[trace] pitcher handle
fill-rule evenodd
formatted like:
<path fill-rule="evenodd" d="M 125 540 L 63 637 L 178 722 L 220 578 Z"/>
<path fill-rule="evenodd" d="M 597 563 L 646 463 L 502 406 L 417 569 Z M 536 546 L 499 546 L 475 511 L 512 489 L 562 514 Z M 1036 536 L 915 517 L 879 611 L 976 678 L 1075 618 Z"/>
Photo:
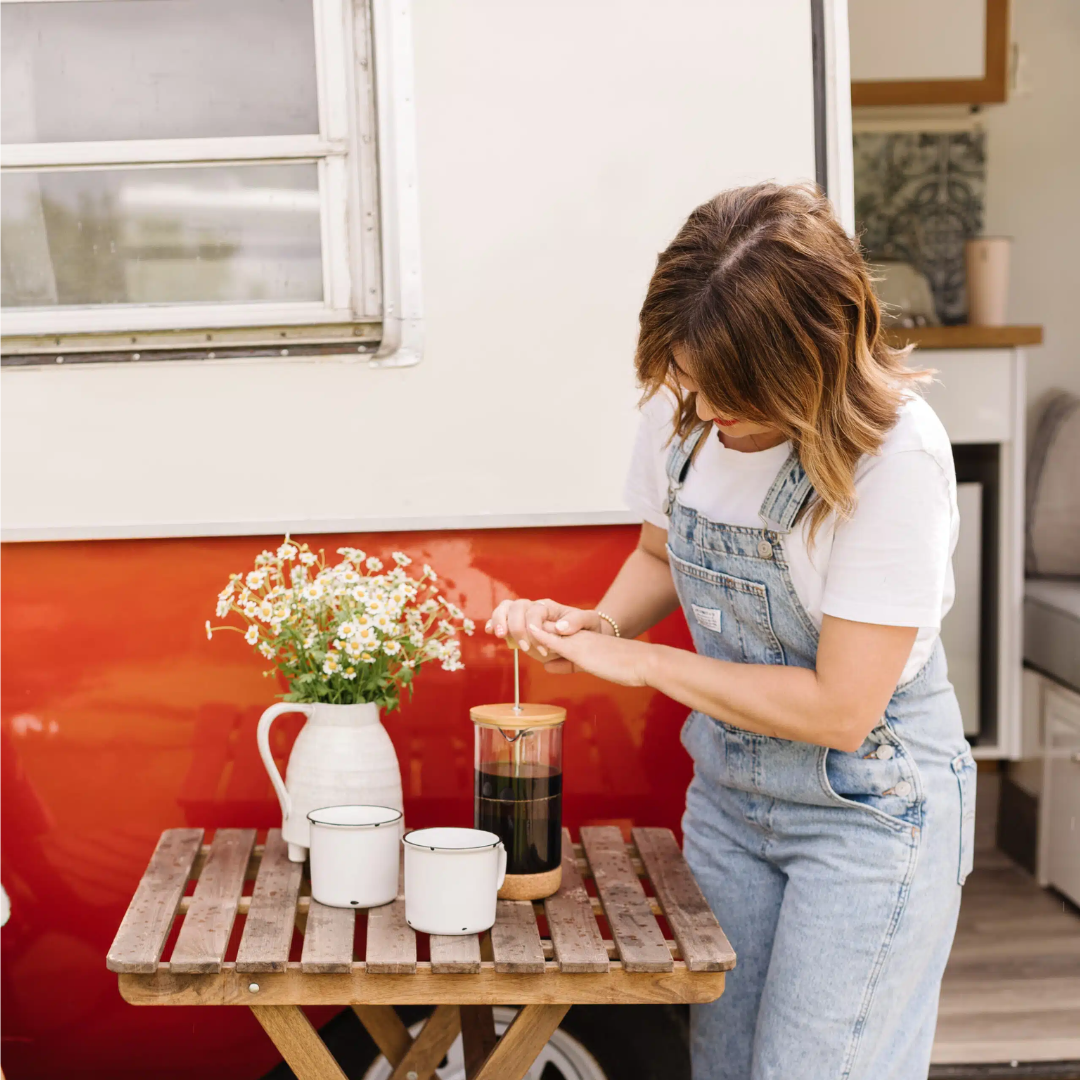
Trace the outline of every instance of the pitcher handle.
<path fill-rule="evenodd" d="M 270 750 L 269 733 L 272 722 L 276 717 L 288 712 L 300 712 L 310 719 L 313 713 L 312 704 L 281 702 L 266 709 L 260 718 L 257 729 L 257 743 L 260 755 L 279 800 L 283 817 L 283 824 L 291 816 L 291 799 Z"/>
<path fill-rule="evenodd" d="M 502 888 L 505 880 L 507 865 L 507 853 L 505 847 L 500 843 L 498 847 L 497 891 Z"/>

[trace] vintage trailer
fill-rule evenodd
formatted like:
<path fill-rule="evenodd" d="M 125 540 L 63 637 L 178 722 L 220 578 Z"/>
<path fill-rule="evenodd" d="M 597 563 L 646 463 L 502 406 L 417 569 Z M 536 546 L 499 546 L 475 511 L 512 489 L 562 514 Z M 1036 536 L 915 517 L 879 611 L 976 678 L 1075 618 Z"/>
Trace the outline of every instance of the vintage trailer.
<path fill-rule="evenodd" d="M 3 931 L 3 1067 L 10 1080 L 55 1077 L 259 1077 L 275 1064 L 275 1053 L 245 1010 L 136 1009 L 121 1001 L 104 954 L 160 830 L 179 825 L 271 827 L 279 809 L 255 748 L 255 721 L 279 691 L 240 639 L 206 641 L 203 625 L 228 574 L 287 531 L 332 550 L 345 541 L 382 554 L 399 547 L 436 567 L 468 614 L 480 621 L 502 597 L 546 595 L 592 604 L 637 536 L 620 496 L 638 399 L 631 368 L 637 311 L 655 256 L 693 206 L 725 187 L 762 178 L 819 180 L 852 223 L 845 0 L 501 3 L 494 0 L 104 0 L 90 3 L 3 2 L 3 880 L 11 912 Z M 525 695 L 566 706 L 566 823 L 646 821 L 678 828 L 690 763 L 677 742 L 684 709 L 656 695 L 547 673 L 527 665 Z M 468 642 L 463 673 L 424 672 L 413 701 L 387 720 L 402 766 L 409 823 L 467 822 L 471 812 L 470 705 L 508 697 L 511 667 L 490 639 Z M 679 616 L 655 631 L 664 641 L 689 641 Z M 281 756 L 298 726 L 284 721 Z"/>

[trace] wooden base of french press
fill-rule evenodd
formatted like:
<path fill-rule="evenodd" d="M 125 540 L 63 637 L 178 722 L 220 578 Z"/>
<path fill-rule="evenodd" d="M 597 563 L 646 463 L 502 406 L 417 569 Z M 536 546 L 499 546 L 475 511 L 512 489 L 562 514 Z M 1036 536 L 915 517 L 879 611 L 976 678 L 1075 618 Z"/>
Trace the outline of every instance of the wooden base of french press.
<path fill-rule="evenodd" d="M 537 900 L 546 898 L 557 892 L 561 884 L 562 870 L 561 865 L 553 870 L 538 874 L 506 875 L 503 886 L 498 893 L 498 898 L 505 900 Z"/>

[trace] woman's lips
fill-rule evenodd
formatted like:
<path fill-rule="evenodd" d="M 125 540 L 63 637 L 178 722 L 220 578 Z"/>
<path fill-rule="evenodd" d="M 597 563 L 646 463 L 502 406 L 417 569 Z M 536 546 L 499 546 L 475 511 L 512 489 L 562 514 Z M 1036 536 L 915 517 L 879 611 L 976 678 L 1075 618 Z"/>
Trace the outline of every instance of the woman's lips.
<path fill-rule="evenodd" d="M 730 427 L 740 422 L 736 419 L 726 420 L 714 418 L 714 423 L 719 426 L 724 427 Z"/>

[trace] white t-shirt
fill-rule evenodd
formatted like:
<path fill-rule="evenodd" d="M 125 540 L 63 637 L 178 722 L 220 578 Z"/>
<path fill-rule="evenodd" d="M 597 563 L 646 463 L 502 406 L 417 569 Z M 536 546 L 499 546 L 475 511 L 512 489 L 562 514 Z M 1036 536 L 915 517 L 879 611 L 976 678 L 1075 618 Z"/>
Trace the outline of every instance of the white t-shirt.
<path fill-rule="evenodd" d="M 857 505 L 852 518 L 837 525 L 832 515 L 819 528 L 812 551 L 808 549 L 806 516 L 783 541 L 791 579 L 801 604 L 819 628 L 824 614 L 855 621 L 920 628 L 900 684 L 914 678 L 929 656 L 955 594 L 951 560 L 959 529 L 954 466 L 949 440 L 941 422 L 923 398 L 911 394 L 900 407 L 898 420 L 876 455 L 862 457 L 855 474 Z M 735 526 L 764 527 L 758 512 L 769 488 L 791 451 L 789 442 L 760 452 L 739 452 L 725 447 L 714 432 L 709 432 L 686 476 L 678 501 L 710 520 Z M 661 391 L 644 406 L 625 490 L 626 504 L 648 522 L 666 530 L 668 523 L 664 511 L 673 419 L 673 396 Z"/>

